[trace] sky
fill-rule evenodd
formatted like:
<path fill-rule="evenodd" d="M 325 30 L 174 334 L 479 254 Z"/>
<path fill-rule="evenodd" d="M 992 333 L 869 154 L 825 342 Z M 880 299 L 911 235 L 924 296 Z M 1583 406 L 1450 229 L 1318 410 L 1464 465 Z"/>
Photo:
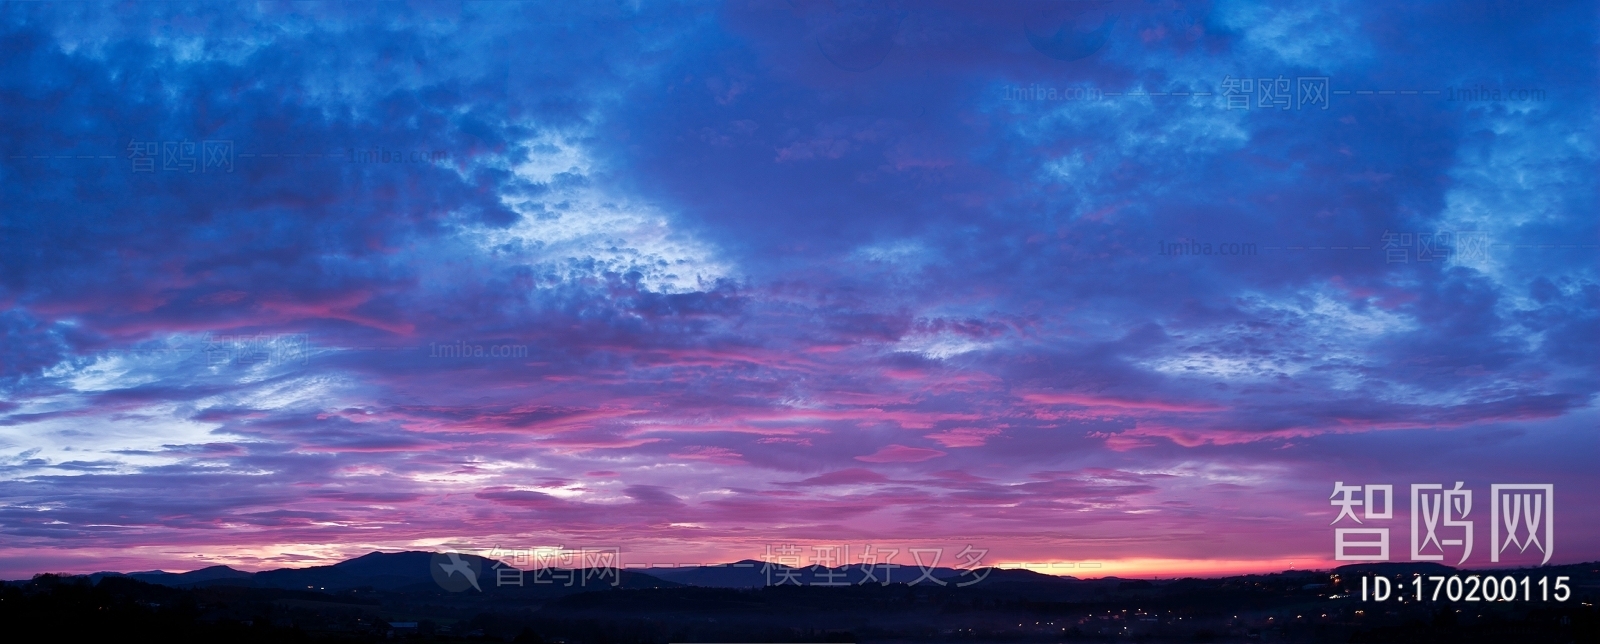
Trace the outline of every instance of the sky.
<path fill-rule="evenodd" d="M 1335 528 L 1391 528 L 1391 561 L 1409 559 L 1412 484 L 1466 485 L 1477 544 L 1466 565 L 1490 566 L 1491 484 L 1552 484 L 1551 564 L 1600 559 L 1600 341 L 1596 5 L 1584 2 L 1010 2 L 753 0 L 723 3 L 3 3 L 0 14 L 0 579 L 50 572 L 322 565 L 371 551 L 619 548 L 624 562 L 720 562 L 816 548 L 941 549 L 946 566 L 968 545 L 992 564 L 1047 563 L 1076 576 L 1218 574 L 1335 566 Z M 1394 485 L 1392 519 L 1339 520 L 1338 485 Z M 1539 552 L 1512 547 L 1504 562 L 1539 564 Z"/>

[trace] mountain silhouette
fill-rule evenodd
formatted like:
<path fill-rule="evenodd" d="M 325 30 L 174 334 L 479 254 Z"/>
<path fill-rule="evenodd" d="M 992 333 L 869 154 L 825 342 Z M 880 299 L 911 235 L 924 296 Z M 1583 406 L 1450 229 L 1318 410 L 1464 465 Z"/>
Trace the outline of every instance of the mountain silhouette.
<path fill-rule="evenodd" d="M 174 573 L 159 571 L 128 573 L 127 577 L 148 583 L 177 587 L 218 583 L 246 583 L 253 577 L 254 573 L 238 570 L 225 565 L 217 565 L 182 573 Z"/>
<path fill-rule="evenodd" d="M 835 567 L 812 566 L 794 567 L 748 559 L 726 564 L 615 570 L 611 569 L 522 571 L 520 587 L 509 582 L 517 576 L 508 563 L 475 555 L 458 553 L 456 558 L 477 572 L 477 584 L 443 589 L 432 567 L 440 564 L 440 553 L 423 551 L 375 552 L 326 566 L 278 569 L 252 573 L 218 565 L 187 572 L 148 571 L 129 573 L 103 572 L 90 575 L 92 582 L 105 577 L 123 577 L 169 587 L 249 586 L 259 588 L 327 592 L 366 589 L 401 592 L 464 592 L 471 588 L 513 594 L 560 594 L 611 587 L 626 588 L 666 588 L 680 586 L 733 589 L 783 585 L 847 585 L 901 583 L 932 587 L 944 585 L 1057 584 L 1074 580 L 1025 570 L 989 568 L 971 570 L 937 567 L 925 570 L 911 563 L 871 570 L 872 579 L 860 564 Z"/>
<path fill-rule="evenodd" d="M 257 587 L 321 590 L 331 591 L 364 588 L 394 591 L 426 591 L 439 590 L 432 573 L 436 553 L 421 551 L 387 553 L 375 552 L 331 565 L 263 571 L 254 575 L 252 584 Z M 459 558 L 472 564 L 477 568 L 479 587 L 492 584 L 496 561 L 475 555 L 460 553 Z"/>
<path fill-rule="evenodd" d="M 654 567 L 639 569 L 643 573 L 659 579 L 686 585 L 715 588 L 751 588 L 782 585 L 858 585 L 864 583 L 902 583 L 934 586 L 956 584 L 970 585 L 976 583 L 1058 582 L 1067 579 L 1025 570 L 986 568 L 971 570 L 937 567 L 926 570 L 929 579 L 923 578 L 925 570 L 913 564 L 901 564 L 888 568 L 879 567 L 871 570 L 871 580 L 862 564 L 835 567 L 813 566 L 793 567 L 754 560 L 742 560 L 734 563 L 700 566 Z"/>
<path fill-rule="evenodd" d="M 182 573 L 175 573 L 158 570 L 127 573 L 103 571 L 87 575 L 91 582 L 97 583 L 104 578 L 111 577 L 132 579 L 148 583 L 171 587 L 184 587 L 219 584 L 228 584 L 249 585 L 254 573 L 239 570 L 223 565 L 217 565 Z"/>

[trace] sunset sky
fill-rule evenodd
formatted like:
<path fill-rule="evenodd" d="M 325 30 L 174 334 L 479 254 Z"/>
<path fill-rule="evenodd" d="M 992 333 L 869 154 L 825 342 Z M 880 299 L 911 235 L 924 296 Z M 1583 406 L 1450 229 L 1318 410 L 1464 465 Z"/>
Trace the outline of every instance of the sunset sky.
<path fill-rule="evenodd" d="M 1395 485 L 1392 551 L 1407 560 L 1410 483 L 1467 484 L 1479 542 L 1487 545 L 1491 483 L 1553 483 L 1556 564 L 1600 559 L 1600 258 L 1597 11 L 1593 2 L 848 2 L 755 0 L 720 3 L 6 3 L 0 15 L 0 576 L 229 565 L 248 570 L 323 564 L 375 550 L 621 547 L 624 562 L 717 562 L 759 557 L 777 545 L 901 548 L 987 549 L 983 564 L 1100 562 L 1077 576 L 1215 574 L 1333 566 L 1334 483 Z M 1271 85 L 1236 96 L 1241 78 Z M 1490 565 L 1482 544 L 1468 564 Z"/>

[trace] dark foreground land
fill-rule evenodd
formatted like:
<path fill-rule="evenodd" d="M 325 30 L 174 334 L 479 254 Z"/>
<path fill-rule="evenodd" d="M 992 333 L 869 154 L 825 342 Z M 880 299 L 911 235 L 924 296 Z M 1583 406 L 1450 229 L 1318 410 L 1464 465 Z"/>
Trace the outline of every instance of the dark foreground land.
<path fill-rule="evenodd" d="M 1566 601 L 1360 601 L 1359 578 L 1378 573 L 1409 584 L 1413 574 L 1475 574 L 1441 567 L 1394 564 L 1211 579 L 1145 580 L 1060 578 L 1019 571 L 996 571 L 981 583 L 959 588 L 952 584 L 748 587 L 696 587 L 632 572 L 617 587 L 565 587 L 558 584 L 499 588 L 485 575 L 482 591 L 448 592 L 415 574 L 414 563 L 397 554 L 362 557 L 368 569 L 392 564 L 404 568 L 394 575 L 347 575 L 336 566 L 288 575 L 212 573 L 191 577 L 142 575 L 40 576 L 0 588 L 0 620 L 12 641 L 310 642 L 427 641 L 514 641 L 553 644 L 605 644 L 691 642 L 1330 642 L 1600 642 L 1600 624 L 1594 603 L 1600 586 L 1600 563 L 1495 572 L 1519 577 L 1569 577 L 1573 595 Z"/>

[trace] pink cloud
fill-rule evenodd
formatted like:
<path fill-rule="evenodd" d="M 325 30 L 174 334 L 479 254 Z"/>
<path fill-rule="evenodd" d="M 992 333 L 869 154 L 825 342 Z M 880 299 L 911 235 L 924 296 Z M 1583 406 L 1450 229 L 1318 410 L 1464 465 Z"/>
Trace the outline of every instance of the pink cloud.
<path fill-rule="evenodd" d="M 756 440 L 757 444 L 792 444 L 807 447 L 812 446 L 811 439 L 807 438 L 773 437 L 767 437 Z"/>
<path fill-rule="evenodd" d="M 938 442 L 943 446 L 948 448 L 961 447 L 975 447 L 984 445 L 989 437 L 1001 433 L 1001 429 L 993 428 L 957 428 L 946 431 L 927 435 L 927 437 Z"/>
<path fill-rule="evenodd" d="M 946 455 L 946 452 L 932 449 L 912 447 L 895 444 L 891 444 L 870 455 L 860 456 L 855 457 L 856 460 L 875 463 L 916 462 L 924 461 Z"/>
<path fill-rule="evenodd" d="M 1102 396 L 1068 393 L 1041 393 L 1023 395 L 1025 401 L 1042 404 L 1067 404 L 1100 409 L 1109 408 L 1116 410 L 1141 411 L 1154 411 L 1188 413 L 1222 411 L 1227 408 L 1208 403 L 1149 401 L 1134 400 L 1120 397 Z"/>
<path fill-rule="evenodd" d="M 540 492 L 528 490 L 520 490 L 498 487 L 484 490 L 474 494 L 475 498 L 515 507 L 535 509 L 561 509 L 570 505 L 556 497 Z"/>
<path fill-rule="evenodd" d="M 741 465 L 746 464 L 742 454 L 727 448 L 720 447 L 694 446 L 668 455 L 674 458 L 704 461 L 727 465 Z"/>
<path fill-rule="evenodd" d="M 805 479 L 788 485 L 822 486 L 885 482 L 889 480 L 885 477 L 876 472 L 862 468 L 851 468 L 836 471 Z"/>

